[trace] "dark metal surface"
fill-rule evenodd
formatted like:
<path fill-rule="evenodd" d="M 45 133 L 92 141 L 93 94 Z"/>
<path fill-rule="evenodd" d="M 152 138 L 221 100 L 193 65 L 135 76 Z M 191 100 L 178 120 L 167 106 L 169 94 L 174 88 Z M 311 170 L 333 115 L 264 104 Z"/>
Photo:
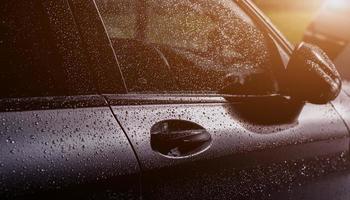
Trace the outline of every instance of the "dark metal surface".
<path fill-rule="evenodd" d="M 19 112 L 0 112 L 0 149 L 0 196 L 5 199 L 27 195 L 45 194 L 52 198 L 64 198 L 76 196 L 80 198 L 88 198 L 109 199 L 108 195 L 114 194 L 117 198 L 124 198 L 131 197 L 138 198 L 139 192 L 138 178 L 139 168 L 136 158 L 127 139 L 112 114 L 109 107 L 62 109 Z M 52 196 L 49 194 L 57 194 Z"/>
<path fill-rule="evenodd" d="M 97 107 L 107 106 L 108 105 L 104 98 L 98 95 L 90 95 L 86 96 L 77 96 L 59 97 L 61 96 L 55 97 L 36 97 L 20 98 L 16 98 L 0 99 L 0 112 L 23 111 L 38 110 L 61 109 L 66 109 L 70 108 L 72 109 L 76 108 Z"/>
<path fill-rule="evenodd" d="M 141 166 L 145 173 L 144 180 L 146 196 L 151 199 L 158 198 L 171 198 L 179 196 L 186 198 L 191 198 L 207 196 L 218 196 L 223 197 L 239 193 L 230 191 L 234 185 L 234 176 L 236 168 L 249 168 L 264 165 L 272 165 L 287 162 L 298 162 L 307 165 L 306 160 L 322 157 L 329 158 L 333 155 L 340 155 L 345 156 L 348 151 L 349 144 L 348 131 L 341 118 L 331 105 L 320 106 L 307 104 L 302 111 L 297 121 L 289 124 L 259 125 L 242 120 L 232 107 L 236 104 L 224 103 L 191 103 L 187 101 L 180 103 L 160 105 L 112 105 L 112 109 L 131 140 L 132 144 L 140 158 Z M 173 159 L 163 156 L 152 150 L 150 140 L 150 130 L 153 125 L 163 120 L 184 120 L 193 122 L 205 128 L 212 137 L 212 144 L 207 150 L 198 155 L 188 157 L 181 159 Z M 292 169 L 282 165 L 279 172 L 284 179 L 290 178 L 288 174 Z M 336 166 L 321 164 L 326 161 L 315 161 L 319 170 L 323 171 Z M 220 190 L 201 190 L 202 183 L 220 188 Z M 268 187 L 261 191 L 267 193 L 271 192 Z M 191 191 L 191 194 L 183 194 L 179 191 Z M 346 165 L 345 159 L 341 163 Z M 176 174 L 176 178 L 169 174 Z M 199 176 L 191 176 L 195 173 Z M 162 185 L 161 189 L 156 188 Z M 221 186 L 226 185 L 226 189 Z M 185 172 L 190 170 L 192 173 Z M 217 165 L 214 163 L 223 163 Z"/>
<path fill-rule="evenodd" d="M 344 80 L 343 83 L 343 89 L 346 94 L 350 97 L 350 81 L 348 80 Z"/>
<path fill-rule="evenodd" d="M 348 96 L 345 92 L 341 92 L 337 99 L 336 100 L 332 102 L 332 104 L 344 121 L 344 122 L 349 130 L 349 136 L 350 134 L 350 96 Z"/>
<path fill-rule="evenodd" d="M 104 95 L 110 105 L 157 105 L 172 104 L 195 103 L 226 103 L 227 101 L 222 96 L 214 94 L 213 95 L 199 94 L 189 94 L 185 95 L 177 94 L 163 94 L 165 95 L 159 94 L 122 94 L 118 95 L 108 94 L 109 95 Z"/>
<path fill-rule="evenodd" d="M 275 193 L 275 194 L 271 195 L 271 199 L 288 199 L 292 200 L 297 199 L 305 199 L 328 200 L 345 200 L 350 199 L 350 192 L 349 188 L 350 180 L 350 173 L 348 169 L 344 171 L 338 172 L 327 176 L 315 178 L 312 182 L 301 183 L 294 186 L 290 188 L 285 189 Z"/>

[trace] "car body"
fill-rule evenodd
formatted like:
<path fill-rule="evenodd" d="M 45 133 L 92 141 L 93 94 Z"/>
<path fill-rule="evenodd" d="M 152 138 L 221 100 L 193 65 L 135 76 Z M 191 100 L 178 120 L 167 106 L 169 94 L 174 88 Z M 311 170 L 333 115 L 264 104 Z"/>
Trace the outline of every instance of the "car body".
<path fill-rule="evenodd" d="M 350 54 L 350 22 L 349 18 L 350 8 L 350 2 L 346 0 L 329 0 L 324 2 L 322 7 L 315 17 L 305 33 L 304 40 L 322 47 L 328 54 L 333 60 L 337 67 L 339 71 L 342 75 L 345 81 L 344 88 L 346 91 L 350 92 L 349 88 L 350 72 L 349 68 L 350 62 L 349 56 Z"/>
<path fill-rule="evenodd" d="M 275 94 L 282 86 L 278 85 L 279 75 L 286 68 L 293 48 L 255 6 L 249 1 L 202 1 L 195 3 L 191 1 L 148 1 L 110 0 L 34 1 L 13 1 L 1 3 L 3 32 L 1 46 L 4 57 L 0 79 L 1 89 L 0 110 L 0 191 L 1 199 L 82 199 L 269 199 L 292 198 L 295 193 L 306 195 L 309 190 L 299 191 L 301 186 L 318 187 L 312 184 L 347 172 L 349 157 L 350 97 L 343 91 L 333 103 L 318 105 L 303 102 Z M 221 94 L 217 91 L 224 83 L 227 73 L 244 86 L 235 88 L 236 95 Z M 312 197 L 318 199 L 336 195 L 348 197 L 349 191 L 327 190 Z"/>

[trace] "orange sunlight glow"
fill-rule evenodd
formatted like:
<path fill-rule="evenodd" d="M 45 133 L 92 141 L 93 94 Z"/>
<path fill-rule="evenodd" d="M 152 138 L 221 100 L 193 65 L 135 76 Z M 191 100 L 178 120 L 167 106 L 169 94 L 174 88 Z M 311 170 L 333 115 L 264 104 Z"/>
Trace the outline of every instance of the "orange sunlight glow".
<path fill-rule="evenodd" d="M 335 10 L 339 10 L 343 9 L 349 5 L 349 1 L 348 3 L 347 0 L 329 0 L 327 1 L 326 1 L 325 5 L 327 9 L 333 10 L 337 11 Z"/>

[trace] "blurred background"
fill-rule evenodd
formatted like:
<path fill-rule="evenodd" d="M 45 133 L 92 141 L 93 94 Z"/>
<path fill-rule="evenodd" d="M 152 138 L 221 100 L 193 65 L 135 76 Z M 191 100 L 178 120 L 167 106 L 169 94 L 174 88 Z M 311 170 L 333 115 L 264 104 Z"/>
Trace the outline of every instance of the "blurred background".
<path fill-rule="evenodd" d="M 314 44 L 318 46 L 325 51 L 335 64 L 344 81 L 343 87 L 350 94 L 350 0 L 253 0 L 256 4 L 271 20 L 284 35 L 295 45 L 302 41 Z"/>
<path fill-rule="evenodd" d="M 264 11 L 266 15 L 270 17 L 271 21 L 281 30 L 288 39 L 295 44 L 301 41 L 305 30 L 315 17 L 325 0 L 253 0 L 258 5 L 260 9 Z"/>

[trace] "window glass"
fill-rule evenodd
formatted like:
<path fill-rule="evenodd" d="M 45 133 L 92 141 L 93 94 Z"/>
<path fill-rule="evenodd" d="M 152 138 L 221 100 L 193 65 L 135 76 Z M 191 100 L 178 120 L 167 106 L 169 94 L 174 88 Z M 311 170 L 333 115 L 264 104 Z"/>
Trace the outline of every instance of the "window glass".
<path fill-rule="evenodd" d="M 113 38 L 135 38 L 136 30 L 137 9 L 135 0 L 121 0 L 117 1 L 109 0 L 101 0 L 97 1 L 99 8 L 103 14 L 104 22 L 107 26 L 106 27 L 110 37 Z"/>
<path fill-rule="evenodd" d="M 217 0 L 213 1 L 201 0 L 149 0 L 145 1 L 131 0 L 96 0 L 107 30 L 116 52 L 117 57 L 129 91 L 134 92 L 217 92 L 230 85 L 231 92 L 248 94 L 267 93 L 274 93 L 276 89 L 276 83 L 269 68 L 274 64 L 273 56 L 269 49 L 269 41 L 248 16 L 231 0 Z"/>
<path fill-rule="evenodd" d="M 47 15 L 41 2 L 34 0 L 26 1 L 1 1 L 0 6 L 0 30 L 0 59 L 1 63 L 0 84 L 0 98 L 25 97 L 58 96 L 80 94 L 88 93 L 91 85 L 82 70 L 77 77 L 79 59 L 76 56 L 76 50 L 79 44 L 75 43 L 75 49 L 66 49 L 66 46 L 60 45 L 67 41 L 61 40 L 59 45 L 56 33 L 53 31 Z M 67 40 L 71 39 L 69 33 L 62 33 Z M 64 59 L 63 50 L 67 53 Z M 59 24 L 59 19 L 54 22 Z M 65 25 L 70 24 L 66 20 Z M 72 80 L 70 83 L 66 80 Z M 79 80 L 80 77 L 84 80 Z M 62 13 L 66 15 L 69 13 Z M 62 31 L 61 29 L 56 31 Z"/>

